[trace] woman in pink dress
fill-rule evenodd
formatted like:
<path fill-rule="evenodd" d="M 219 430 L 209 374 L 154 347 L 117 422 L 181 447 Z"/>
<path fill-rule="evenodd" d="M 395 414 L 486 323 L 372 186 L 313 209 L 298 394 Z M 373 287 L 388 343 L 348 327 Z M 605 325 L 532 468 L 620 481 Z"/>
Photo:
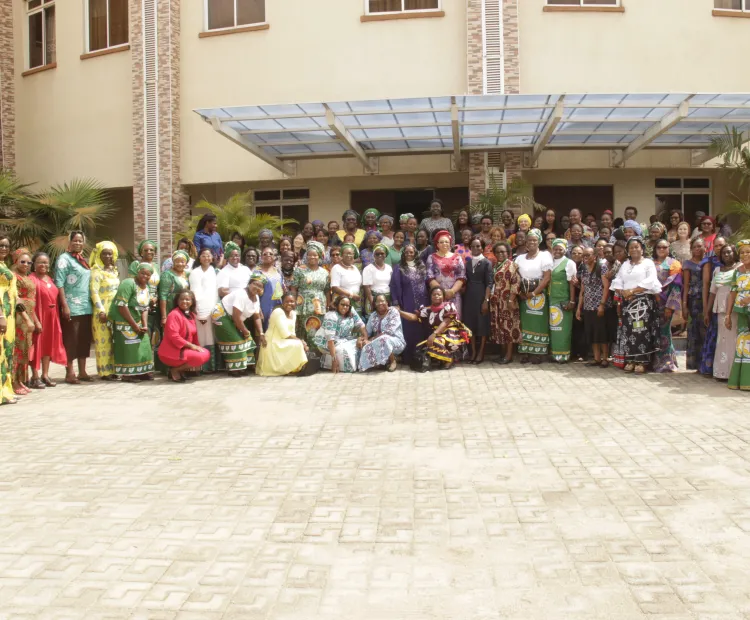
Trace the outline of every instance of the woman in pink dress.
<path fill-rule="evenodd" d="M 30 359 L 32 374 L 31 388 L 42 389 L 46 387 L 53 387 L 57 384 L 49 378 L 49 366 L 51 361 L 66 367 L 67 358 L 63 343 L 58 307 L 58 290 L 49 274 L 50 263 L 48 255 L 39 251 L 33 258 L 33 271 L 31 277 L 36 287 L 35 321 L 40 327 L 35 328 Z M 40 365 L 42 369 L 41 379 L 39 373 Z"/>
<path fill-rule="evenodd" d="M 428 288 L 431 290 L 439 286 L 445 290 L 445 301 L 450 301 L 455 305 L 459 321 L 462 315 L 462 291 L 466 282 L 466 266 L 463 257 L 451 251 L 453 238 L 448 231 L 441 231 L 436 234 L 433 242 L 437 250 L 428 257 L 426 264 Z"/>

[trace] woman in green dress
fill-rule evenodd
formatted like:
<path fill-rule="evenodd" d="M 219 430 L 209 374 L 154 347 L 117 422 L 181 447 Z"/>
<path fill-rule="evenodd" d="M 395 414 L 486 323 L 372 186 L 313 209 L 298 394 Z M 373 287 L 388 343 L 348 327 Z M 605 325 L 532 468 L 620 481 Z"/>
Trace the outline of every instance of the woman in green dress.
<path fill-rule="evenodd" d="M 114 372 L 128 382 L 153 379 L 153 355 L 148 330 L 148 313 L 150 301 L 150 293 L 148 283 L 154 271 L 153 264 L 143 262 L 139 264 L 134 278 L 127 278 L 120 283 L 114 300 L 110 306 L 108 316 L 113 326 L 113 338 Z"/>
<path fill-rule="evenodd" d="M 750 391 L 750 238 L 737 242 L 740 264 L 734 272 L 734 279 L 727 303 L 727 311 L 725 319 L 725 328 L 732 329 L 732 316 L 736 316 L 737 324 L 737 336 L 734 361 L 732 365 L 728 383 L 729 388 L 735 390 Z M 734 313 L 728 310 L 734 308 Z"/>
<path fill-rule="evenodd" d="M 154 262 L 158 252 L 158 246 L 155 241 L 147 239 L 140 242 L 137 249 L 140 259 L 132 261 L 129 267 L 129 276 L 133 278 L 137 275 L 140 263 L 147 263 L 152 265 L 153 271 L 148 283 L 150 299 L 148 322 L 148 327 L 155 346 L 158 346 L 158 314 L 159 310 L 158 299 L 158 288 L 160 280 L 160 269 L 158 263 Z"/>
<path fill-rule="evenodd" d="M 404 231 L 396 231 L 393 235 L 393 245 L 389 247 L 385 262 L 392 267 L 400 263 L 402 253 L 405 240 L 405 235 Z"/>
<path fill-rule="evenodd" d="M 169 314 L 174 307 L 174 301 L 178 293 L 189 288 L 188 274 L 186 271 L 186 267 L 190 258 L 187 252 L 183 250 L 178 250 L 172 254 L 172 267 L 162 273 L 160 279 L 158 287 L 158 299 L 160 315 L 159 334 L 160 332 L 159 342 Z M 162 371 L 167 372 L 167 368 L 158 361 L 157 368 Z M 158 342 L 154 347 L 154 359 L 158 359 Z"/>
<path fill-rule="evenodd" d="M 577 270 L 575 262 L 565 256 L 567 249 L 567 241 L 563 238 L 557 238 L 552 243 L 553 267 L 551 273 L 549 289 L 549 309 L 550 353 L 553 361 L 560 363 L 567 363 L 570 357 L 575 293 L 575 285 Z"/>
<path fill-rule="evenodd" d="M 299 337 L 305 339 L 309 347 L 314 347 L 314 340 L 315 334 L 322 324 L 323 318 L 331 302 L 330 281 L 329 273 L 321 264 L 325 251 L 323 245 L 316 241 L 310 241 L 307 245 L 305 257 L 307 264 L 298 266 L 294 272 L 294 282 L 290 290 L 297 297 L 297 325 L 296 332 Z"/>

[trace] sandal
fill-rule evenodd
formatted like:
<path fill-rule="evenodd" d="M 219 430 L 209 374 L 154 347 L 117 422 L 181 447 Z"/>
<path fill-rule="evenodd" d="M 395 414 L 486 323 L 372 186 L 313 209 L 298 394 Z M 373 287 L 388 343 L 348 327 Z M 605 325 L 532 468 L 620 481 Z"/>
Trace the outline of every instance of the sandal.
<path fill-rule="evenodd" d="M 74 376 L 72 378 L 68 377 L 66 377 L 65 381 L 67 384 L 74 385 L 78 385 L 81 383 L 79 379 Z"/>
<path fill-rule="evenodd" d="M 47 387 L 46 386 L 41 379 L 35 379 L 37 380 L 33 380 L 30 384 L 31 389 L 44 389 Z"/>
<path fill-rule="evenodd" d="M 601 362 L 600 360 L 594 360 L 592 361 L 586 362 L 585 365 L 587 367 L 591 367 L 598 366 L 602 363 Z"/>
<path fill-rule="evenodd" d="M 633 372 L 635 368 L 635 364 L 631 362 L 632 363 L 627 363 L 624 368 L 624 372 L 628 373 L 632 373 Z"/>
<path fill-rule="evenodd" d="M 48 376 L 43 376 L 41 380 L 44 384 L 45 386 L 50 387 L 54 387 L 57 385 L 56 382 L 52 381 Z"/>
<path fill-rule="evenodd" d="M 84 376 L 79 375 L 77 379 L 81 382 L 93 382 L 94 380 L 91 376 L 87 375 L 82 375 Z"/>
<path fill-rule="evenodd" d="M 535 355 L 531 361 L 532 365 L 537 365 L 542 364 L 543 360 L 542 356 L 540 355 Z"/>
<path fill-rule="evenodd" d="M 605 359 L 601 361 L 600 366 L 602 368 L 608 368 L 609 366 L 609 361 Z"/>
<path fill-rule="evenodd" d="M 388 366 L 387 367 L 387 371 L 390 372 L 394 372 L 397 368 L 397 362 L 394 357 L 394 360 L 390 362 Z"/>
<path fill-rule="evenodd" d="M 644 374 L 646 373 L 646 369 L 644 365 L 640 364 L 636 366 L 634 372 L 637 374 Z"/>
<path fill-rule="evenodd" d="M 522 364 L 526 364 L 529 362 L 529 358 L 528 355 L 522 355 L 520 359 L 520 363 Z"/>

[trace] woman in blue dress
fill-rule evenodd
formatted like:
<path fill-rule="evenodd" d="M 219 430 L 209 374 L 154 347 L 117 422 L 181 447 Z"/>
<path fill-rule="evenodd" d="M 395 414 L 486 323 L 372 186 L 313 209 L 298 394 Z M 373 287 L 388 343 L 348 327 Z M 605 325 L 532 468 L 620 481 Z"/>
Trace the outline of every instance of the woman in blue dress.
<path fill-rule="evenodd" d="M 424 264 L 420 259 L 416 247 L 412 244 L 406 244 L 403 250 L 400 262 L 393 266 L 393 272 L 390 287 L 393 305 L 404 312 L 415 313 L 423 306 L 428 305 L 429 299 L 427 288 L 427 270 Z M 406 343 L 402 356 L 403 363 L 409 363 L 413 360 L 417 344 L 423 341 L 427 335 L 426 331 L 421 322 L 413 322 L 407 321 L 402 323 L 404 336 Z"/>

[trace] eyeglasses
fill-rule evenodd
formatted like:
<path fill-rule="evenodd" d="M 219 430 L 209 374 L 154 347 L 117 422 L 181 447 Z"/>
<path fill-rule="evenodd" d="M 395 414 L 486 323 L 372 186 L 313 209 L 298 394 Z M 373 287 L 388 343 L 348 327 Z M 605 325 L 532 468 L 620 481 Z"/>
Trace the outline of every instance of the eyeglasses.
<path fill-rule="evenodd" d="M 19 261 L 19 264 L 26 265 L 30 265 L 31 263 L 31 261 Z"/>

